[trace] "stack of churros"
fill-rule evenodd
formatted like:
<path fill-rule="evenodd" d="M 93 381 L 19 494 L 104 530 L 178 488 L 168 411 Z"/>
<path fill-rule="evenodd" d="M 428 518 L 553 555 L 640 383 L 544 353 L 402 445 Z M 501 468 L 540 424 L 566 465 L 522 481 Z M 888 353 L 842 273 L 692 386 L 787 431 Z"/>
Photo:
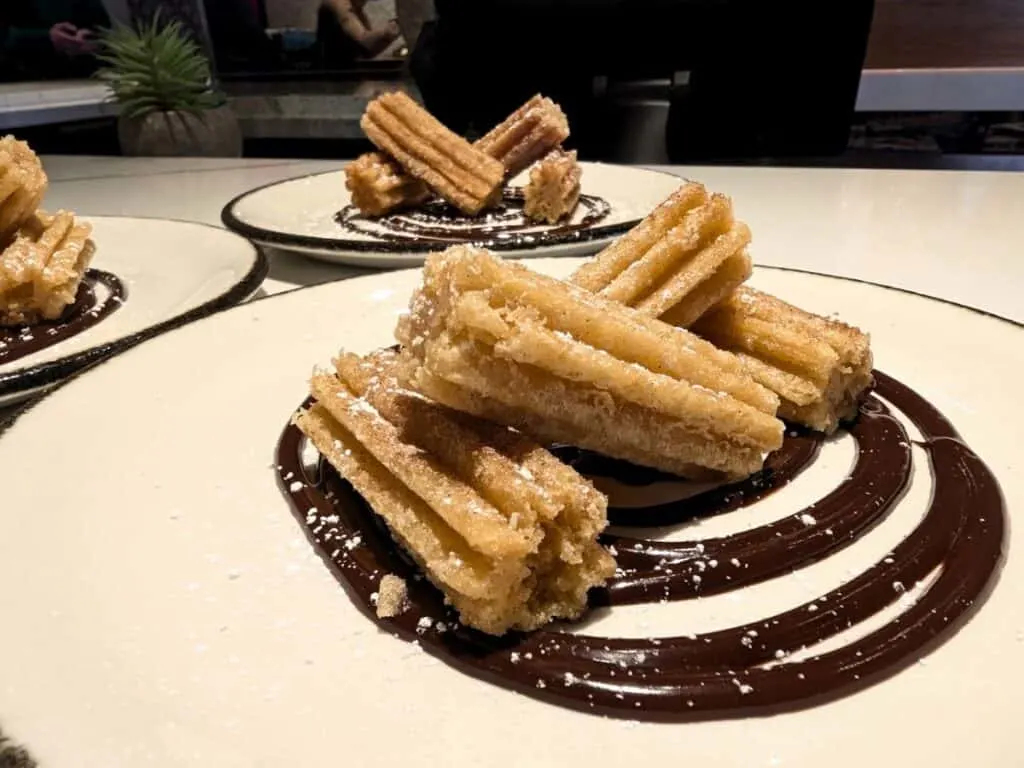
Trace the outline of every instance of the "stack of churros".
<path fill-rule="evenodd" d="M 462 246 L 428 257 L 422 283 L 395 334 L 403 346 L 403 379 L 413 388 L 451 407 L 514 427 L 541 441 L 567 443 L 686 477 L 744 477 L 761 468 L 765 454 L 781 446 L 784 425 L 775 417 L 779 398 L 750 378 L 739 359 L 686 331 L 482 251 Z"/>
<path fill-rule="evenodd" d="M 458 413 L 403 388 L 396 379 L 396 354 L 388 350 L 363 357 L 343 353 L 335 362 L 334 371 L 315 373 L 310 386 L 316 404 L 296 416 L 295 422 L 332 465 L 357 489 L 387 525 L 394 537 L 459 612 L 462 623 L 493 634 L 537 628 L 556 618 L 575 618 L 585 610 L 588 589 L 603 584 L 616 570 L 612 557 L 596 539 L 606 525 L 606 500 L 589 482 L 537 444 L 510 429 Z"/>
<path fill-rule="evenodd" d="M 453 133 L 403 92 L 383 94 L 370 103 L 362 120 L 363 130 L 379 151 L 361 156 L 345 167 L 346 183 L 356 207 L 366 215 L 379 216 L 421 204 L 433 193 L 446 200 L 466 215 L 473 216 L 498 202 L 504 183 L 559 147 L 569 137 L 569 126 L 565 114 L 552 100 L 536 95 L 474 144 Z M 580 170 L 573 157 L 577 178 Z"/>
<path fill-rule="evenodd" d="M 67 307 L 75 301 L 79 287 L 95 250 L 93 242 L 89 238 L 92 227 L 76 220 L 73 214 L 61 210 L 53 216 L 37 210 L 47 187 L 47 177 L 37 156 L 27 144 L 9 136 L 0 139 L 0 326 L 27 325 L 59 319 Z"/>
<path fill-rule="evenodd" d="M 359 491 L 468 625 L 493 634 L 538 627 L 555 618 L 578 616 L 585 609 L 588 589 L 606 583 L 616 566 L 596 539 L 606 524 L 606 501 L 591 485 L 542 446 L 566 444 L 691 479 L 723 482 L 746 477 L 762 469 L 766 455 L 783 445 L 784 419 L 829 433 L 855 414 L 873 380 L 869 338 L 856 328 L 807 312 L 743 284 L 751 274 L 750 229 L 735 217 L 730 199 L 687 182 L 637 226 L 562 282 L 472 246 L 458 245 L 427 257 L 421 281 L 394 333 L 401 347 L 362 358 L 344 354 L 311 381 L 315 404 L 295 421 L 331 464 Z M 575 155 L 554 147 L 533 168 L 524 195 L 531 216 L 550 222 L 569 214 L 580 193 Z M 488 151 L 517 167 L 541 144 L 559 140 L 552 105 L 537 97 L 481 141 Z M 442 195 L 430 174 L 414 174 L 410 157 L 429 157 L 426 139 L 438 133 L 431 122 L 418 125 L 416 141 L 406 139 L 403 127 L 414 110 L 386 107 L 368 111 L 371 128 L 402 139 L 404 152 L 388 170 L 392 190 L 405 170 Z M 459 180 L 457 189 L 478 204 L 488 195 L 482 171 Z M 373 169 L 393 162 L 380 156 L 358 161 L 352 174 L 386 175 Z M 446 156 L 468 158 L 465 147 L 449 137 L 434 142 Z M 391 616 L 405 594 L 399 588 L 382 612 Z M 381 209 L 393 204 L 380 184 Z"/>
<path fill-rule="evenodd" d="M 752 377 L 780 397 L 779 416 L 819 431 L 833 432 L 841 420 L 855 417 L 860 400 L 872 383 L 872 359 L 868 336 L 854 328 L 804 311 L 771 296 L 742 285 L 753 270 L 746 248 L 752 238 L 748 227 L 734 218 L 730 201 L 721 194 L 710 194 L 700 184 L 686 183 L 627 234 L 579 268 L 569 279 L 576 285 L 674 325 L 689 328 L 725 351 L 734 352 Z"/>

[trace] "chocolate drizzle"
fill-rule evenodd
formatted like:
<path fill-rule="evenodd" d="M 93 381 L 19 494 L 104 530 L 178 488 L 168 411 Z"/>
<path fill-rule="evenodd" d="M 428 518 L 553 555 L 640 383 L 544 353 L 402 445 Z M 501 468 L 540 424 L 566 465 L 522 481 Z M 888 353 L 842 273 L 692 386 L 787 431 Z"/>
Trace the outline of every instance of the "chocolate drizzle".
<path fill-rule="evenodd" d="M 126 288 L 115 274 L 90 268 L 81 282 L 75 302 L 69 306 L 59 320 L 43 322 L 29 326 L 0 327 L 0 365 L 9 363 L 52 346 L 80 333 L 97 324 L 119 309 L 126 299 Z M 98 297 L 95 289 L 98 283 L 107 288 L 107 295 L 102 299 Z"/>
<path fill-rule="evenodd" d="M 572 218 L 554 225 L 539 224 L 526 218 L 523 212 L 523 192 L 518 189 L 505 189 L 499 206 L 476 217 L 468 217 L 439 198 L 431 200 L 415 208 L 381 217 L 366 217 L 352 204 L 346 206 L 335 215 L 336 222 L 346 231 L 397 243 L 413 242 L 443 246 L 462 243 L 501 244 L 506 247 L 514 246 L 533 247 L 563 242 L 574 233 L 581 232 L 604 220 L 612 210 L 608 202 L 597 196 L 581 194 L 576 214 Z"/>
<path fill-rule="evenodd" d="M 378 623 L 468 673 L 560 705 L 634 719 L 675 720 L 769 712 L 812 704 L 873 683 L 911 662 L 953 631 L 985 592 L 1001 560 L 1005 526 L 1003 498 L 994 476 L 935 407 L 904 385 L 876 371 L 876 392 L 905 414 L 920 430 L 935 485 L 925 517 L 888 555 L 834 590 L 791 610 L 747 624 L 698 635 L 635 639 L 570 634 L 551 629 L 496 639 L 460 626 L 437 590 L 422 579 L 360 497 L 326 463 L 307 471 L 300 456 L 304 438 L 293 425 L 285 430 L 277 449 L 282 483 L 310 537 L 361 609 L 373 617 L 372 596 L 383 573 L 396 573 L 409 583 L 411 608 L 401 616 Z M 807 509 L 755 529 L 720 538 L 667 543 L 608 533 L 607 543 L 616 547 L 619 571 L 606 590 L 594 594 L 594 604 L 611 606 L 690 599 L 736 589 L 794 571 L 852 544 L 890 513 L 905 491 L 913 470 L 910 441 L 902 425 L 877 396 L 868 399 L 850 432 L 857 445 L 857 461 L 846 480 Z M 684 500 L 647 509 L 613 510 L 613 519 L 638 527 L 667 524 L 741 508 L 785 485 L 815 460 L 820 438 L 810 433 L 792 433 L 760 474 L 734 486 L 709 490 Z M 799 660 L 789 657 L 867 620 L 901 599 L 905 591 L 933 577 L 932 583 L 905 603 L 899 617 L 835 649 Z M 578 453 L 573 459 L 581 470 L 611 472 L 621 483 L 652 479 L 648 471 Z"/>

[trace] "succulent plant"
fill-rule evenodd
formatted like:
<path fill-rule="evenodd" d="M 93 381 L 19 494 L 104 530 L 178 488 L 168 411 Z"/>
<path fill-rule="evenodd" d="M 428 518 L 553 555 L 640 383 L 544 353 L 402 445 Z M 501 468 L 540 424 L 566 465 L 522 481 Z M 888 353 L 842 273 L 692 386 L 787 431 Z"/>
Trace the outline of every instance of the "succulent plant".
<path fill-rule="evenodd" d="M 224 97 L 213 89 L 208 59 L 178 21 L 163 22 L 158 12 L 151 20 L 136 27 L 118 25 L 101 33 L 99 58 L 104 64 L 96 74 L 110 89 L 115 100 L 121 104 L 123 116 L 133 118 L 157 111 L 179 111 L 196 113 L 223 105 Z"/>

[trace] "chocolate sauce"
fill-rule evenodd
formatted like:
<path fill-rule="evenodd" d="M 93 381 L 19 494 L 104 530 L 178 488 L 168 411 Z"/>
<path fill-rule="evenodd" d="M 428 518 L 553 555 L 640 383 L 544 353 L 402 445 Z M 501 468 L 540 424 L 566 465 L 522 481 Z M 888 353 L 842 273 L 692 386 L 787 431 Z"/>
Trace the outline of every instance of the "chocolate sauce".
<path fill-rule="evenodd" d="M 353 204 L 348 205 L 335 215 L 336 222 L 345 230 L 391 242 L 415 242 L 444 246 L 460 243 L 498 243 L 508 246 L 541 246 L 563 241 L 572 234 L 589 228 L 603 220 L 609 215 L 611 208 L 608 202 L 597 196 L 581 194 L 578 205 L 583 214 L 554 225 L 542 225 L 527 219 L 523 211 L 523 192 L 518 189 L 505 189 L 500 206 L 474 217 L 467 216 L 443 200 L 433 199 L 415 208 L 381 217 L 366 217 Z"/>
<path fill-rule="evenodd" d="M 30 326 L 0 327 L 0 365 L 9 363 L 52 346 L 80 333 L 97 324 L 120 308 L 126 297 L 126 289 L 120 279 L 114 274 L 90 268 L 82 280 L 74 303 L 69 306 L 58 320 L 41 322 Z M 108 295 L 101 299 L 97 296 L 95 286 L 100 283 L 107 289 Z"/>
<path fill-rule="evenodd" d="M 308 535 L 358 605 L 379 624 L 467 673 L 558 705 L 633 719 L 680 720 L 773 712 L 808 705 L 858 689 L 899 670 L 951 634 L 985 592 L 1001 561 L 1005 527 L 1003 499 L 996 479 L 945 418 L 919 394 L 878 371 L 876 393 L 904 413 L 920 429 L 935 485 L 925 517 L 889 554 L 835 590 L 791 610 L 739 626 L 692 636 L 626 639 L 563 633 L 554 628 L 496 638 L 460 626 L 436 589 L 423 579 L 355 491 L 324 462 L 308 471 L 300 458 L 304 437 L 293 425 L 285 429 L 277 450 L 281 480 Z M 593 604 L 612 606 L 688 599 L 733 590 L 796 570 L 852 544 L 893 510 L 908 484 L 913 470 L 910 441 L 902 425 L 878 397 L 871 396 L 850 428 L 859 455 L 848 477 L 831 493 L 793 515 L 735 535 L 697 541 L 665 543 L 608 533 L 605 541 L 616 548 L 619 571 L 605 590 L 595 591 Z M 764 471 L 746 481 L 651 509 L 614 510 L 614 519 L 634 527 L 683 521 L 702 515 L 738 509 L 788 483 L 814 461 L 821 437 L 802 432 L 789 434 L 782 449 L 769 458 Z M 936 571 L 938 576 L 896 619 L 837 649 L 795 661 L 789 657 L 879 613 Z M 390 572 L 407 579 L 412 608 L 394 619 L 376 620 L 371 600 L 381 576 Z M 648 471 L 578 453 L 573 460 L 580 469 L 600 468 L 626 483 L 652 477 Z"/>

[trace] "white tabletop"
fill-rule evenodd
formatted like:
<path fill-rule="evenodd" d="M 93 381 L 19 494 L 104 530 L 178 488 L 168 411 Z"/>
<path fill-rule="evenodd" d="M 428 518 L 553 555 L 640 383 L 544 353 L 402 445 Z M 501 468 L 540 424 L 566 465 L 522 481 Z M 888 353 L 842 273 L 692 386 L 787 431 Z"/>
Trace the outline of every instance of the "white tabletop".
<path fill-rule="evenodd" d="M 875 282 L 935 296 L 1024 322 L 1024 302 L 1020 297 L 1024 284 L 1024 220 L 1020 206 L 1024 196 L 1024 173 L 769 168 L 675 167 L 662 169 L 700 181 L 733 197 L 738 215 L 751 226 L 754 236 L 752 251 L 755 263 L 809 270 Z M 342 161 L 233 160 L 44 157 L 51 180 L 46 206 L 72 209 L 82 213 L 178 218 L 220 225 L 220 208 L 232 197 L 254 187 L 298 175 L 336 170 Z M 286 253 L 272 251 L 270 276 L 264 287 L 267 294 L 361 274 L 362 270 L 324 264 Z"/>
<path fill-rule="evenodd" d="M 110 100 L 107 86 L 92 80 L 58 80 L 5 83 L 0 84 L 0 130 L 9 130 L 29 126 L 59 123 L 113 116 L 117 114 L 117 105 Z"/>

